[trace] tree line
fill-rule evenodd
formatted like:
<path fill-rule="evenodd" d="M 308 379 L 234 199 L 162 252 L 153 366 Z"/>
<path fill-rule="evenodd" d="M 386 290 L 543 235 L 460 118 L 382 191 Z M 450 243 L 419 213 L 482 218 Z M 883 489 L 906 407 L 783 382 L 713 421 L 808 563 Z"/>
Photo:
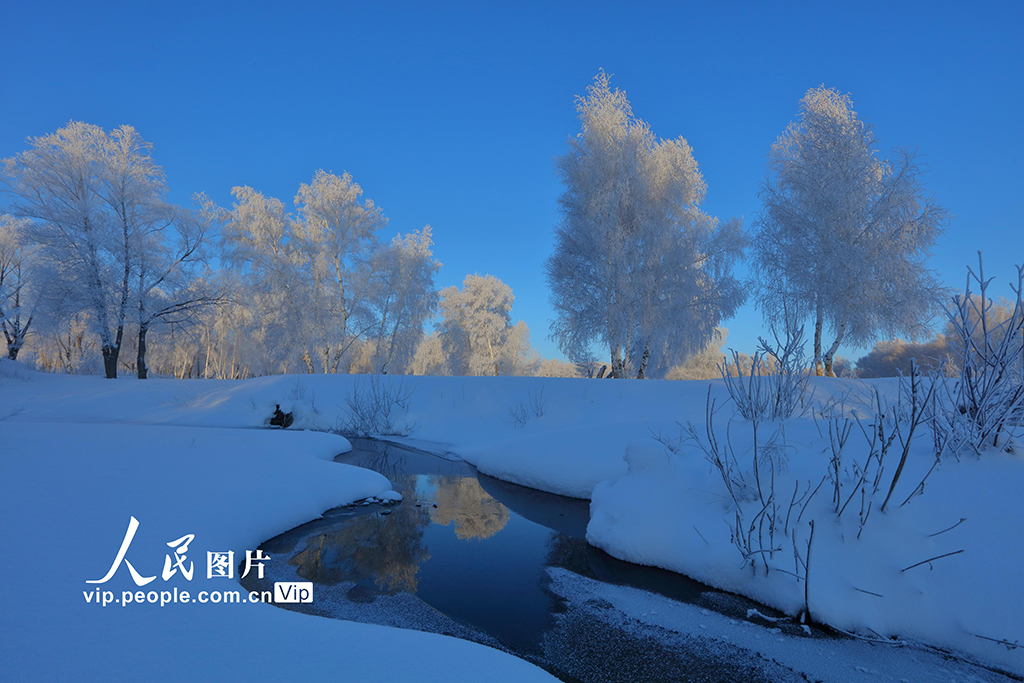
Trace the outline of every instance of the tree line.
<path fill-rule="evenodd" d="M 437 291 L 431 226 L 382 240 L 388 219 L 349 174 L 320 171 L 300 185 L 291 206 L 249 187 L 233 187 L 231 208 L 222 208 L 200 193 L 188 208 L 168 203 L 166 180 L 149 144 L 129 125 L 109 131 L 79 121 L 28 142 L 28 149 L 1 162 L 0 184 L 9 203 L 0 218 L 0 323 L 11 359 L 30 342 L 37 364 L 49 370 L 88 371 L 97 355 L 108 378 L 127 368 L 145 379 L 151 367 L 166 376 L 239 378 L 280 372 L 576 375 L 602 355 L 612 377 L 691 377 L 720 343 L 720 328 L 751 295 L 769 328 L 792 337 L 811 324 L 815 372 L 834 376 L 842 343 L 870 343 L 884 336 L 924 337 L 937 310 L 940 284 L 927 265 L 929 250 L 947 222 L 947 213 L 923 187 L 923 169 L 909 150 L 880 157 L 872 128 L 859 120 L 849 96 L 823 86 L 807 91 L 796 118 L 773 143 L 761 192 L 762 208 L 748 234 L 738 218 L 718 219 L 700 209 L 708 188 L 686 139 L 659 139 L 602 71 L 575 105 L 582 129 L 554 164 L 563 186 L 552 254 L 544 265 L 555 315 L 550 335 L 571 362 L 544 361 L 532 350 L 525 322 L 511 323 L 512 290 L 494 276 L 468 275 L 461 286 Z M 734 270 L 745 259 L 753 275 L 743 281 Z"/>

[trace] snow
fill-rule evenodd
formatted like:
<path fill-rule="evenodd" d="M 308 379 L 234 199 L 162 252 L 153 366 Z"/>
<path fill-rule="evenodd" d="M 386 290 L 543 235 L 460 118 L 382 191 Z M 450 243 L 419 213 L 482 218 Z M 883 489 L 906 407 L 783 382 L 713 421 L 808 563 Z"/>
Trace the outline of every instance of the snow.
<path fill-rule="evenodd" d="M 158 577 L 142 590 L 238 590 L 238 582 L 205 578 L 207 551 L 234 550 L 236 561 L 268 538 L 318 516 L 328 508 L 370 496 L 394 498 L 389 481 L 374 472 L 324 461 L 351 447 L 342 437 L 321 433 L 146 424 L 146 414 L 180 393 L 181 383 L 155 381 L 148 383 L 35 375 L 2 362 L 0 372 L 0 472 L 0 516 L 5 549 L 3 615 L 0 625 L 0 680 L 337 680 L 406 678 L 413 680 L 553 680 L 540 669 L 494 649 L 439 635 L 311 617 L 260 604 L 101 605 L 84 601 L 83 593 L 97 587 L 85 581 L 102 578 L 114 558 L 132 515 L 140 524 L 125 558 L 143 575 Z M 239 413 L 217 412 L 224 399 L 197 389 L 188 402 L 194 409 L 177 411 L 179 422 L 230 423 Z M 169 542 L 194 533 L 187 558 L 195 564 L 191 583 L 178 574 L 165 583 L 160 575 Z M 123 565 L 102 590 L 138 590 Z M 97 422 L 96 414 L 109 414 L 109 421 Z"/>
<path fill-rule="evenodd" d="M 765 674 L 768 680 L 819 681 L 831 683 L 907 683 L 962 681 L 973 683 L 1007 680 L 1002 675 L 925 650 L 902 648 L 891 646 L 882 646 L 856 639 L 807 638 L 786 633 L 776 628 L 764 628 L 761 616 L 752 615 L 759 621 L 735 619 L 691 604 L 666 600 L 656 595 L 630 587 L 605 584 L 559 568 L 549 568 L 552 590 L 566 601 L 567 618 L 584 620 L 592 626 L 604 622 L 633 633 L 639 638 L 655 638 L 665 646 L 676 645 L 692 658 L 725 661 L 742 668 Z M 765 680 L 762 676 L 748 676 L 754 680 Z"/>
<path fill-rule="evenodd" d="M 337 436 L 300 429 L 324 429 L 345 421 L 346 401 L 364 378 L 343 375 L 279 376 L 240 381 L 110 380 L 42 375 L 0 360 L 0 489 L 4 539 L 32 554 L 32 562 L 8 562 L 4 577 L 34 588 L 9 597 L 15 620 L 6 620 L 0 638 L 30 653 L 5 659 L 4 667 L 26 667 L 38 659 L 63 675 L 72 667 L 41 656 L 55 642 L 100 671 L 124 642 L 138 673 L 158 660 L 179 663 L 194 644 L 211 665 L 255 673 L 261 666 L 296 677 L 337 668 L 391 676 L 402 666 L 391 652 L 423 653 L 416 679 L 446 678 L 441 661 L 458 659 L 465 672 L 522 679 L 544 673 L 488 649 L 430 636 L 302 617 L 265 606 L 171 606 L 149 610 L 100 608 L 77 601 L 86 579 L 97 579 L 107 570 L 132 514 L 142 524 L 129 554 L 157 575 L 169 541 L 195 532 L 195 552 L 229 548 L 241 552 L 336 505 L 361 497 L 390 498 L 388 482 L 325 461 L 345 445 Z M 728 396 L 721 382 L 454 377 L 385 377 L 386 384 L 409 391 L 408 411 L 399 411 L 386 438 L 425 450 L 466 459 L 488 475 L 551 492 L 592 500 L 588 540 L 618 558 L 670 569 L 796 615 L 804 606 L 803 584 L 780 570 L 756 575 L 730 541 L 731 501 L 717 472 L 693 449 L 669 456 L 654 436 L 676 437 L 680 421 L 702 425 L 708 389 L 720 405 Z M 797 535 L 806 544 L 808 519 L 816 519 L 808 601 L 814 619 L 870 636 L 876 633 L 947 649 L 1014 673 L 1024 673 L 1024 648 L 1012 649 L 982 638 L 1024 642 L 1024 546 L 1019 525 L 1024 516 L 1024 462 L 993 451 L 979 457 L 946 458 L 909 505 L 872 512 L 859 539 L 858 503 L 836 522 L 827 481 L 807 509 Z M 828 429 L 809 418 L 787 420 L 785 460 L 777 485 L 788 501 L 795 480 L 820 482 L 828 464 Z M 862 409 L 857 398 L 872 386 L 894 398 L 895 382 L 812 378 L 817 401 L 842 393 L 846 415 Z M 913 447 L 896 497 L 902 502 L 930 464 L 931 437 L 922 437 Z M 295 410 L 295 424 L 287 431 L 264 429 L 277 403 Z M 750 456 L 749 423 L 736 419 L 730 436 L 741 461 Z M 282 644 L 273 655 L 256 653 L 261 636 Z M 38 552 L 39 538 L 60 537 L 57 552 Z M 860 458 L 861 437 L 855 428 L 848 453 Z M 902 571 L 912 564 L 960 549 L 964 552 Z M 773 564 L 794 571 L 790 555 Z M 113 581 L 130 581 L 122 568 Z"/>

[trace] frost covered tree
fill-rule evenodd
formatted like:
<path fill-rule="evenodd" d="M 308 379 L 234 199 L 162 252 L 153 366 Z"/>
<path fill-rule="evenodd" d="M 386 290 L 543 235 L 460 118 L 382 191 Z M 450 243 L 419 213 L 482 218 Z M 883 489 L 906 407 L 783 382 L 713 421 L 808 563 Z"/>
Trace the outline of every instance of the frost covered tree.
<path fill-rule="evenodd" d="M 373 320 L 367 320 L 368 312 L 359 308 L 368 294 L 369 285 L 367 281 L 378 247 L 376 231 L 386 226 L 388 220 L 371 199 L 362 199 L 363 190 L 347 172 L 339 176 L 319 169 L 310 184 L 301 184 L 294 201 L 298 211 L 297 219 L 293 222 L 294 244 L 300 258 L 300 267 L 309 285 L 309 298 L 304 307 L 308 352 L 305 360 L 309 369 L 313 373 L 312 355 L 317 358 L 323 372 L 337 372 L 339 362 L 353 341 L 361 338 L 373 328 Z M 359 325 L 354 329 L 351 323 L 357 321 Z"/>
<path fill-rule="evenodd" d="M 204 307 L 225 303 L 226 297 L 203 272 L 206 266 L 207 250 L 224 213 L 204 195 L 197 195 L 195 209 L 188 210 L 172 206 L 164 206 L 165 220 L 151 224 L 149 229 L 140 231 L 135 238 L 140 241 L 135 250 L 134 303 L 136 312 L 137 340 L 136 372 L 139 379 L 147 379 L 147 338 L 150 330 L 160 324 L 181 326 L 195 323 L 199 313 Z"/>
<path fill-rule="evenodd" d="M 289 358 L 294 349 L 304 345 L 303 322 L 303 307 L 307 299 L 304 282 L 299 273 L 299 260 L 291 244 L 289 218 L 281 201 L 264 195 L 249 187 L 236 187 L 232 189 L 235 202 L 223 229 L 222 260 L 230 270 L 235 286 L 235 301 L 243 301 L 248 314 L 235 319 L 245 319 L 253 325 L 242 334 L 261 339 L 257 357 L 252 348 L 249 362 L 269 372 L 286 371 Z"/>
<path fill-rule="evenodd" d="M 443 346 L 439 335 L 434 332 L 423 336 L 416 349 L 414 356 L 407 369 L 408 374 L 419 375 L 447 375 L 447 365 L 445 358 Z"/>
<path fill-rule="evenodd" d="M 266 196 L 249 187 L 234 187 L 235 204 L 224 230 L 225 262 L 241 274 L 246 284 L 246 296 L 263 327 L 259 332 L 273 348 L 266 348 L 266 363 L 287 368 L 291 359 L 281 349 L 295 349 L 308 372 L 336 373 L 345 354 L 375 328 L 369 307 L 369 281 L 379 244 L 374 233 L 387 224 L 383 213 L 369 199 L 362 199 L 362 188 L 346 173 L 340 176 L 320 170 L 310 184 L 302 184 L 295 198 L 296 215 L 290 215 L 280 200 Z"/>
<path fill-rule="evenodd" d="M 130 126 L 122 126 L 108 133 L 98 126 L 73 121 L 56 132 L 29 140 L 30 148 L 20 154 L 3 160 L 3 182 L 12 201 L 10 213 L 33 221 L 32 241 L 40 245 L 41 255 L 52 268 L 48 278 L 65 286 L 66 307 L 88 312 L 87 319 L 100 340 L 106 377 L 115 379 L 125 327 L 129 320 L 133 291 L 133 268 L 138 256 L 137 249 L 145 243 L 138 235 L 163 218 L 157 208 L 164 190 L 163 172 L 150 156 L 151 146 Z"/>
<path fill-rule="evenodd" d="M 842 342 L 872 343 L 879 335 L 920 337 L 936 310 L 937 277 L 925 266 L 930 247 L 945 225 L 947 213 L 922 187 L 923 170 L 912 152 L 899 150 L 889 159 L 879 159 L 873 129 L 859 120 L 849 96 L 823 86 L 809 90 L 801 101 L 799 119 L 789 125 L 771 148 L 768 174 L 761 191 L 763 208 L 755 224 L 754 263 L 757 302 L 770 322 L 786 324 L 792 320 L 814 319 L 814 354 L 818 373 L 834 376 L 833 359 Z M 835 333 L 832 343 L 825 348 L 822 337 L 827 326 Z"/>
<path fill-rule="evenodd" d="M 28 241 L 29 222 L 0 214 L 0 330 L 3 334 L 9 359 L 16 360 L 33 325 L 39 289 L 32 280 L 33 261 L 39 249 Z"/>
<path fill-rule="evenodd" d="M 529 333 L 525 323 L 511 324 L 510 311 L 514 298 L 511 288 L 493 276 L 467 275 L 461 289 L 449 286 L 440 292 L 442 320 L 438 327 L 439 336 L 451 375 L 499 375 L 522 374 L 530 356 Z"/>
<path fill-rule="evenodd" d="M 389 245 L 379 250 L 371 261 L 367 301 L 367 306 L 373 321 L 373 369 L 383 375 L 391 370 L 404 371 L 412 361 L 423 335 L 423 325 L 437 308 L 438 298 L 433 279 L 442 265 L 432 257 L 432 230 L 428 224 L 423 230 L 404 236 L 396 236 Z"/>
<path fill-rule="evenodd" d="M 566 188 L 559 200 L 562 217 L 556 229 L 555 248 L 545 267 L 556 317 L 551 334 L 569 359 L 580 362 L 590 359 L 592 345 L 599 342 L 609 350 L 613 377 L 644 376 L 656 367 L 660 373 L 706 345 L 718 324 L 733 313 L 745 298 L 739 283 L 731 273 L 732 264 L 741 257 L 745 241 L 738 219 L 722 223 L 699 210 L 707 188 L 686 139 L 657 140 L 647 124 L 634 115 L 624 92 L 611 88 L 608 76 L 602 72 L 575 105 L 583 131 L 568 143 L 569 150 L 557 159 L 557 172 Z"/>

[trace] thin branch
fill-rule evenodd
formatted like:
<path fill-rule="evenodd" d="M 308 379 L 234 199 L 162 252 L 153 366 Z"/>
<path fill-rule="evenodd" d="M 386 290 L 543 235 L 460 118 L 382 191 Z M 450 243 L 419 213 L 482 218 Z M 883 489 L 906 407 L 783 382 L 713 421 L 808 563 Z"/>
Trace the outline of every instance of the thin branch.
<path fill-rule="evenodd" d="M 962 549 L 957 551 L 952 552 L 930 558 L 912 565 L 901 570 L 901 573 L 908 571 L 908 570 L 931 562 L 935 560 L 944 558 L 959 554 L 965 551 Z"/>

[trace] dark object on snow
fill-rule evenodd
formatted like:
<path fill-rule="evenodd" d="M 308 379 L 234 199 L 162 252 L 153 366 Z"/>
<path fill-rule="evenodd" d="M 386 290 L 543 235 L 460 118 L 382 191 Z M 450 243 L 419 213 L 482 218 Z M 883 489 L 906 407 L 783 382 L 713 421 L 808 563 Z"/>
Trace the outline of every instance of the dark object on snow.
<path fill-rule="evenodd" d="M 289 427 L 293 422 L 293 413 L 285 413 L 281 411 L 279 403 L 278 405 L 277 403 L 274 414 L 270 419 L 269 424 L 272 426 L 277 426 L 283 428 Z"/>

